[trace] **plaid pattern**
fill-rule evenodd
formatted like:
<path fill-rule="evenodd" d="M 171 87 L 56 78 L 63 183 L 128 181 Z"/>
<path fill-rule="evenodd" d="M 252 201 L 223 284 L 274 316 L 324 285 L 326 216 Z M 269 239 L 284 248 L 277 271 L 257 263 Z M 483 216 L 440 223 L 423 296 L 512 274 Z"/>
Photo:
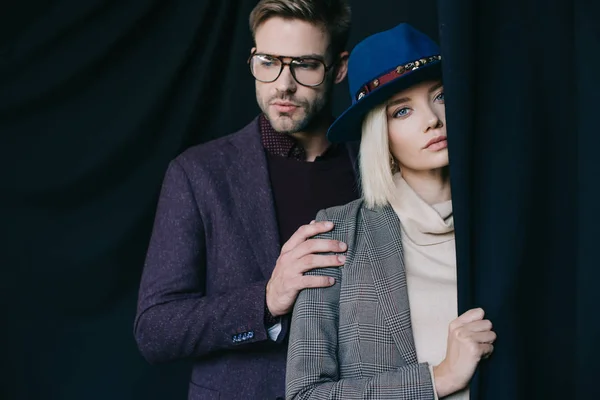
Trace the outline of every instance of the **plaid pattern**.
<path fill-rule="evenodd" d="M 308 274 L 333 276 L 337 281 L 331 288 L 305 289 L 299 296 L 293 312 L 286 376 L 286 394 L 288 399 L 396 399 L 434 400 L 434 390 L 428 364 L 418 364 L 412 333 L 401 242 L 400 222 L 390 206 L 377 210 L 366 209 L 361 199 L 346 205 L 319 212 L 316 219 L 334 221 L 334 230 L 318 237 L 344 241 L 349 247 L 346 264 L 341 268 L 329 268 L 312 271 Z"/>

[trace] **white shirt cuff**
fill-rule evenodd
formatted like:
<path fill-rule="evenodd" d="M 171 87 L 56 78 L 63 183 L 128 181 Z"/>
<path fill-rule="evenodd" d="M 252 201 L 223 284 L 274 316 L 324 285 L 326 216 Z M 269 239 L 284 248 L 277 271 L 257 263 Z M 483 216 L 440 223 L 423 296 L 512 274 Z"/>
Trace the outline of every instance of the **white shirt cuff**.
<path fill-rule="evenodd" d="M 282 327 L 281 323 L 280 322 L 267 329 L 269 338 L 273 341 L 277 341 L 278 338 L 280 333 L 281 333 Z"/>

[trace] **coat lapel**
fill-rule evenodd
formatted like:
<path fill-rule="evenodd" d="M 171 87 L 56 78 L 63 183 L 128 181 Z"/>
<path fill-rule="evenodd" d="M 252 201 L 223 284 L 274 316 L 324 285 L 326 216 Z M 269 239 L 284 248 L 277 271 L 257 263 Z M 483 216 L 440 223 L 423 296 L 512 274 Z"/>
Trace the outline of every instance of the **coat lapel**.
<path fill-rule="evenodd" d="M 363 209 L 366 227 L 365 231 L 367 248 L 366 252 L 370 261 L 373 279 L 379 302 L 384 314 L 385 320 L 390 330 L 393 339 L 399 351 L 408 365 L 417 363 L 416 351 L 412 331 L 407 286 L 401 241 L 400 221 L 391 207 L 387 206 L 377 210 Z"/>
<path fill-rule="evenodd" d="M 235 206 L 230 210 L 236 213 L 241 226 L 265 278 L 269 279 L 280 252 L 279 236 L 266 158 L 260 139 L 258 119 L 256 119 L 229 142 L 235 149 L 229 161 L 228 179 L 233 178 L 232 193 L 232 200 Z"/>

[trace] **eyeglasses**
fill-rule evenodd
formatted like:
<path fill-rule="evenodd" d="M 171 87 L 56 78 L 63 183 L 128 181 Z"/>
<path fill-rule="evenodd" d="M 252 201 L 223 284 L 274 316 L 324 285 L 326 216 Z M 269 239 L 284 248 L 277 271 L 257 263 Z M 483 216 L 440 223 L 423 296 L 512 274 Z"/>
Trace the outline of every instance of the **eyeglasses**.
<path fill-rule="evenodd" d="M 248 60 L 251 72 L 255 79 L 264 83 L 270 83 L 276 81 L 279 77 L 285 65 L 289 66 L 292 75 L 296 82 L 303 86 L 312 87 L 322 84 L 328 71 L 335 65 L 335 62 L 327 66 L 323 60 L 316 58 L 292 57 L 278 56 L 258 53 L 253 53 Z M 289 59 L 289 62 L 285 62 L 284 59 Z"/>

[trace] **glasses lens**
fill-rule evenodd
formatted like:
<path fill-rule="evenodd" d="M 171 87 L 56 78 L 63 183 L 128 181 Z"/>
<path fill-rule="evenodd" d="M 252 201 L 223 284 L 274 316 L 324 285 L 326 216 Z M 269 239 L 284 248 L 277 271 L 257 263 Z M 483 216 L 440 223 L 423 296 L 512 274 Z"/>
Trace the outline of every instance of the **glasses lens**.
<path fill-rule="evenodd" d="M 258 80 L 264 82 L 271 82 L 277 79 L 281 69 L 281 62 L 279 59 L 266 55 L 254 55 L 251 60 L 251 71 L 254 77 Z"/>
<path fill-rule="evenodd" d="M 312 86 L 321 84 L 323 82 L 325 74 L 325 65 L 320 60 L 314 59 L 303 59 L 299 60 L 294 60 L 291 64 L 297 81 L 304 85 Z"/>

